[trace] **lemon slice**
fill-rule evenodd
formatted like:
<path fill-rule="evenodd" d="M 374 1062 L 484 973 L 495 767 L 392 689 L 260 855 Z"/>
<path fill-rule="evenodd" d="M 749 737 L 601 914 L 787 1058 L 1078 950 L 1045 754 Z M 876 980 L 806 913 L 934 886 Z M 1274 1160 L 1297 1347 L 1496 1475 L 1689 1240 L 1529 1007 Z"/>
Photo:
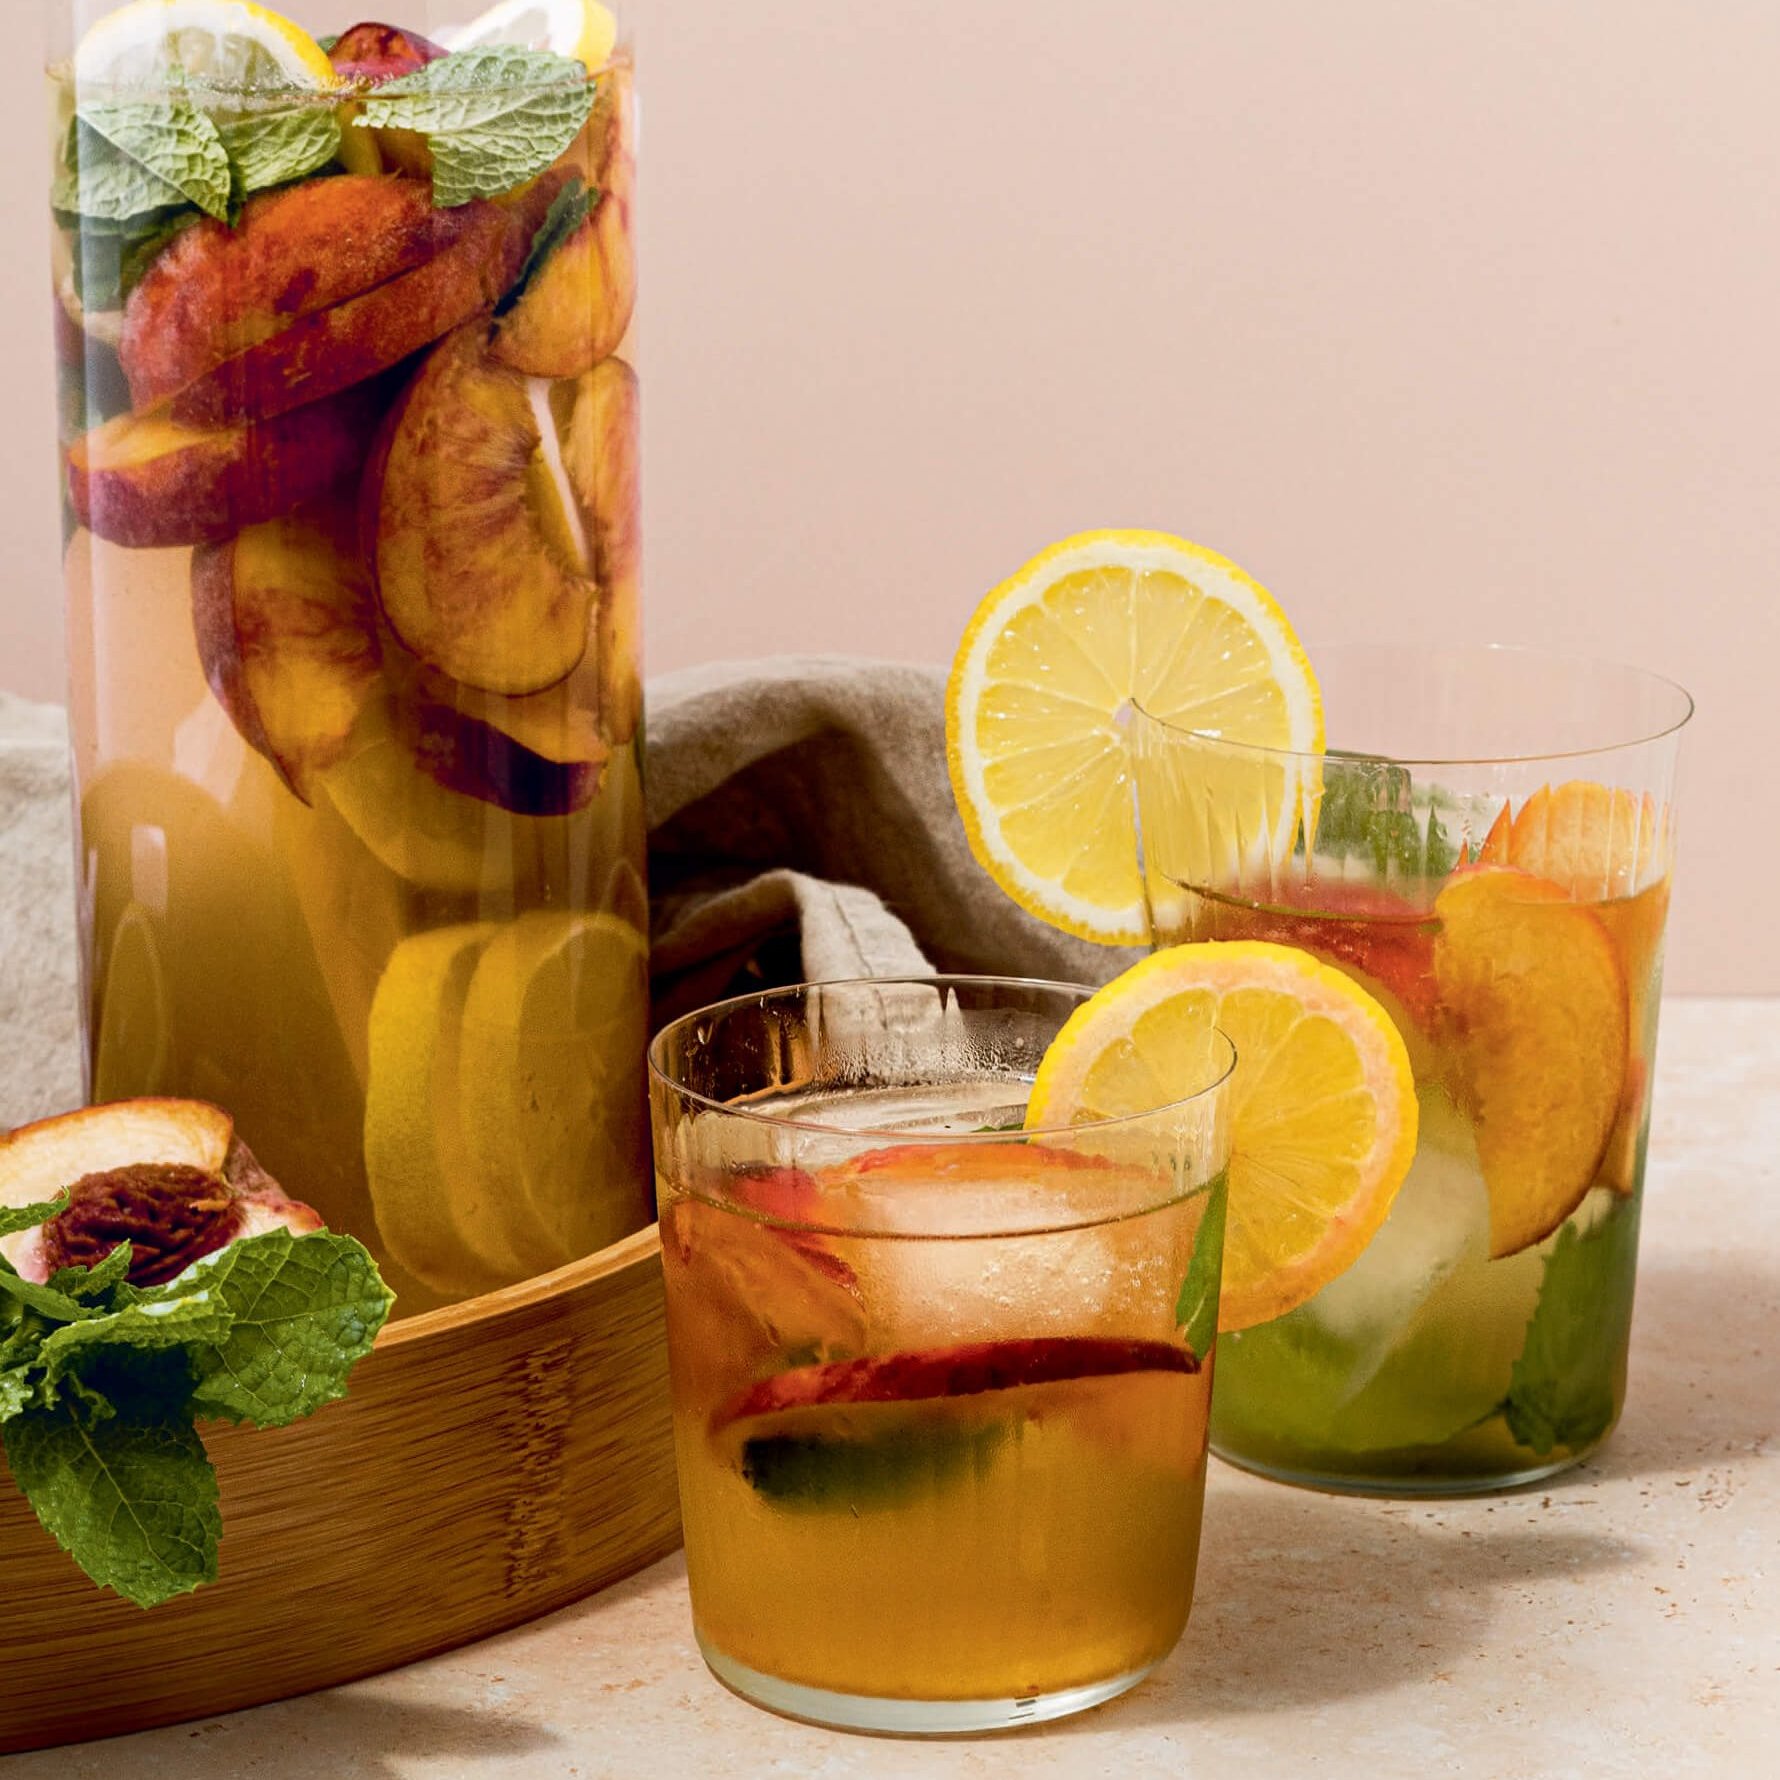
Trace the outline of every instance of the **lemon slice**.
<path fill-rule="evenodd" d="M 539 910 L 504 925 L 480 957 L 465 1000 L 460 1059 L 460 1106 L 470 1158 L 482 1177 L 525 1206 L 533 1222 L 547 1233 L 556 1265 L 579 1258 L 647 1224 L 652 1210 L 652 1180 L 648 1160 L 643 1059 L 648 1037 L 648 945 L 636 926 L 616 916 Z"/>
<path fill-rule="evenodd" d="M 303 28 L 251 0 L 136 0 L 96 22 L 80 42 L 73 61 L 76 80 L 81 85 L 155 86 L 176 73 L 231 92 L 278 87 L 324 92 L 337 84 L 328 56 Z"/>
<path fill-rule="evenodd" d="M 1139 943 L 1149 938 L 1134 829 L 1126 719 L 1133 702 L 1162 722 L 1271 749 L 1320 754 L 1324 735 L 1320 694 L 1303 649 L 1273 597 L 1227 559 L 1176 537 L 1145 531 L 1101 531 L 1074 536 L 1045 551 L 982 600 L 959 645 L 947 690 L 947 752 L 954 790 L 973 853 L 1002 889 L 1031 914 L 1079 937 L 1111 944 Z M 1304 790 L 1291 760 L 1269 755 L 1259 770 L 1241 770 L 1229 784 L 1203 787 L 1217 802 L 1224 829 L 1283 858 L 1290 853 Z"/>
<path fill-rule="evenodd" d="M 1183 945 L 1156 952 L 1083 1003 L 1054 1039 L 1037 1071 L 1027 1113 L 1028 1128 L 1130 1114 L 1166 1104 L 1204 1086 L 1207 1039 L 1214 1027 L 1231 1039 L 1238 1057 L 1230 1091 L 1229 1204 L 1219 1326 L 1234 1331 L 1276 1318 L 1306 1301 L 1354 1262 L 1383 1223 L 1414 1158 L 1419 1108 L 1405 1044 L 1386 1011 L 1352 979 L 1295 948 L 1254 940 Z"/>
<path fill-rule="evenodd" d="M 441 39 L 451 51 L 494 45 L 506 45 L 543 50 L 578 59 L 593 72 L 605 66 L 616 43 L 617 27 L 613 13 L 595 0 L 501 0 L 476 19 L 457 30 L 441 32 Z"/>
<path fill-rule="evenodd" d="M 467 1166 L 457 1104 L 460 1025 L 465 997 L 480 955 L 501 928 L 492 923 L 465 923 L 410 936 L 394 949 L 379 982 L 369 1017 L 364 1151 L 368 1182 L 380 1234 L 391 1257 L 427 1285 L 449 1297 L 466 1297 L 525 1278 L 535 1268 L 516 1243 L 512 1208 L 488 1188 L 486 1177 Z"/>

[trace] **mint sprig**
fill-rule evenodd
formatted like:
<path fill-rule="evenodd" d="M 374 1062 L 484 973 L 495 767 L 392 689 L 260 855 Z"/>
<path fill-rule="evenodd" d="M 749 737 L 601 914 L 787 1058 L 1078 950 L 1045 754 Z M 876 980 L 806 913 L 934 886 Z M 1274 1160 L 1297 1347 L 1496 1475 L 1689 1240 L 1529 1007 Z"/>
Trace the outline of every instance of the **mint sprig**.
<path fill-rule="evenodd" d="M 184 98 L 164 101 L 90 101 L 79 106 L 64 143 L 63 166 L 52 188 L 53 207 L 102 221 L 126 222 L 151 212 L 189 206 L 222 221 L 228 218 L 233 185 L 229 156 L 216 124 L 206 113 Z"/>
<path fill-rule="evenodd" d="M 1409 769 L 1393 762 L 1347 758 L 1331 753 L 1326 759 L 1315 836 L 1316 852 L 1339 857 L 1354 856 L 1369 859 L 1378 877 L 1445 878 L 1457 864 L 1457 854 L 1434 801 L 1439 792 L 1422 801 L 1419 811 Z"/>
<path fill-rule="evenodd" d="M 1521 1355 L 1513 1367 L 1504 1416 L 1515 1440 L 1542 1457 L 1560 1446 L 1574 1453 L 1600 1439 L 1612 1424 L 1616 1381 L 1631 1310 L 1638 1227 L 1638 1205 L 1621 1201 L 1583 1235 L 1573 1223 L 1564 1227 L 1545 1259 L 1539 1297 Z"/>
<path fill-rule="evenodd" d="M 359 1242 L 325 1232 L 298 1237 L 282 1229 L 234 1243 L 195 1264 L 166 1285 L 144 1290 L 129 1284 L 127 1244 L 93 1268 L 62 1268 L 47 1286 L 25 1281 L 0 1257 L 0 1440 L 14 1477 L 46 1529 L 93 1580 L 147 1608 L 215 1580 L 221 1527 L 214 1473 L 195 1424 L 206 1417 L 282 1427 L 345 1394 L 351 1369 L 371 1348 L 394 1300 Z M 33 1228 L 60 1208 L 55 1202 L 0 1214 L 0 1235 Z"/>
<path fill-rule="evenodd" d="M 353 127 L 404 129 L 427 135 L 433 159 L 434 203 L 452 209 L 477 199 L 502 195 L 546 170 L 570 147 L 591 114 L 595 91 L 578 59 L 513 46 L 490 46 L 450 54 L 381 87 L 365 101 Z"/>
<path fill-rule="evenodd" d="M 1220 1174 L 1212 1185 L 1195 1239 L 1194 1247 L 1176 1307 L 1176 1324 L 1183 1329 L 1188 1347 L 1202 1362 L 1209 1354 L 1217 1336 L 1221 1274 L 1228 1201 L 1228 1175 Z"/>

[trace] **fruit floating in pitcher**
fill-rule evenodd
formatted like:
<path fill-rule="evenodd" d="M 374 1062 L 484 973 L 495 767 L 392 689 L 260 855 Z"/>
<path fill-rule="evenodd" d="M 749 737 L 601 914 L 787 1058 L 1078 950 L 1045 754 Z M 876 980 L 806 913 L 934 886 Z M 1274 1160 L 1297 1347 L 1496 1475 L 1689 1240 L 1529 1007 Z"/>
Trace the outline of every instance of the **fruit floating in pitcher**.
<path fill-rule="evenodd" d="M 396 19 L 352 21 L 323 40 L 249 0 L 133 0 L 98 19 L 56 76 L 59 136 L 54 180 L 73 697 L 91 930 L 95 1074 L 107 1098 L 183 1092 L 221 1104 L 254 1132 L 264 1161 L 336 1226 L 365 1236 L 415 1311 L 552 1270 L 650 1222 L 643 1049 L 648 999 L 641 776 L 639 394 L 629 355 L 636 306 L 634 73 L 610 10 L 589 0 L 501 5 L 435 40 Z M 424 1005 L 432 1015 L 419 1052 L 390 1045 Z"/>

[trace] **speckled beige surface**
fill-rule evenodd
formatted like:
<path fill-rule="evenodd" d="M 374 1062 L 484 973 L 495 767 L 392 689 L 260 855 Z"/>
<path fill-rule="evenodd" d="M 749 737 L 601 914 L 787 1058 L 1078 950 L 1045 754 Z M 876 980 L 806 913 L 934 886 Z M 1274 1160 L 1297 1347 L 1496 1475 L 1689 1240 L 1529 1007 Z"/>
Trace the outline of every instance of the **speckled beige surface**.
<path fill-rule="evenodd" d="M 437 1780 L 450 1776 L 824 1776 L 1291 1775 L 1663 1776 L 1731 1780 L 1773 1772 L 1780 1720 L 1780 1001 L 1672 1002 L 1666 1007 L 1629 1409 L 1603 1458 L 1530 1494 L 1433 1506 L 1332 1498 L 1267 1485 L 1214 1466 L 1197 1610 L 1183 1646 L 1135 1693 L 1082 1719 L 1005 1738 L 917 1746 L 817 1732 L 750 1709 L 707 1677 L 693 1645 L 679 1560 L 516 1634 L 368 1683 L 211 1722 L 5 1762 L 3 1780 L 220 1780 L 241 1776 Z"/>

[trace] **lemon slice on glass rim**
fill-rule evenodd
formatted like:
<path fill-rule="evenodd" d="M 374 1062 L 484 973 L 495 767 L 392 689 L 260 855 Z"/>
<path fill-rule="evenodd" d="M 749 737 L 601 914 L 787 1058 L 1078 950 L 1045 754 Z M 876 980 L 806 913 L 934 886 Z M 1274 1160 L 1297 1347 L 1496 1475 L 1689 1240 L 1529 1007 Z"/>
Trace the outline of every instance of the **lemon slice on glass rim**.
<path fill-rule="evenodd" d="M 1080 1005 L 1049 1046 L 1035 1076 L 1026 1117 L 1028 1130 L 1126 1115 L 1165 1105 L 1185 1083 L 1203 1082 L 1208 1039 L 1215 1028 L 1230 1039 L 1238 1058 L 1228 1091 L 1231 1146 L 1219 1329 L 1231 1332 L 1271 1320 L 1302 1304 L 1353 1263 L 1383 1224 L 1414 1159 L 1420 1113 L 1405 1041 L 1386 1010 L 1350 977 L 1293 947 L 1259 941 L 1218 941 L 1168 947 L 1145 959 Z"/>
<path fill-rule="evenodd" d="M 451 51 L 505 45 L 542 50 L 578 59 L 591 71 L 597 71 L 609 61 L 618 35 L 613 12 L 596 0 L 500 0 L 467 25 L 440 32 L 440 41 Z"/>
<path fill-rule="evenodd" d="M 1273 596 L 1229 560 L 1183 539 L 1154 531 L 1110 530 L 1074 535 L 1040 554 L 982 600 L 959 645 L 947 689 L 947 755 L 956 799 L 974 855 L 1004 891 L 1031 914 L 1078 937 L 1113 945 L 1141 944 L 1149 937 L 1132 804 L 1127 727 L 1133 704 L 1165 724 L 1270 750 L 1264 771 L 1240 771 L 1217 789 L 1231 830 L 1260 836 L 1275 859 L 1290 855 L 1300 813 L 1314 795 L 1294 757 L 1320 755 L 1324 741 L 1321 696 L 1304 650 Z"/>
<path fill-rule="evenodd" d="M 281 87 L 322 93 L 338 84 L 326 53 L 302 27 L 251 0 L 136 0 L 98 20 L 86 33 L 74 54 L 74 73 L 78 84 L 152 88 L 175 73 L 228 92 Z"/>

